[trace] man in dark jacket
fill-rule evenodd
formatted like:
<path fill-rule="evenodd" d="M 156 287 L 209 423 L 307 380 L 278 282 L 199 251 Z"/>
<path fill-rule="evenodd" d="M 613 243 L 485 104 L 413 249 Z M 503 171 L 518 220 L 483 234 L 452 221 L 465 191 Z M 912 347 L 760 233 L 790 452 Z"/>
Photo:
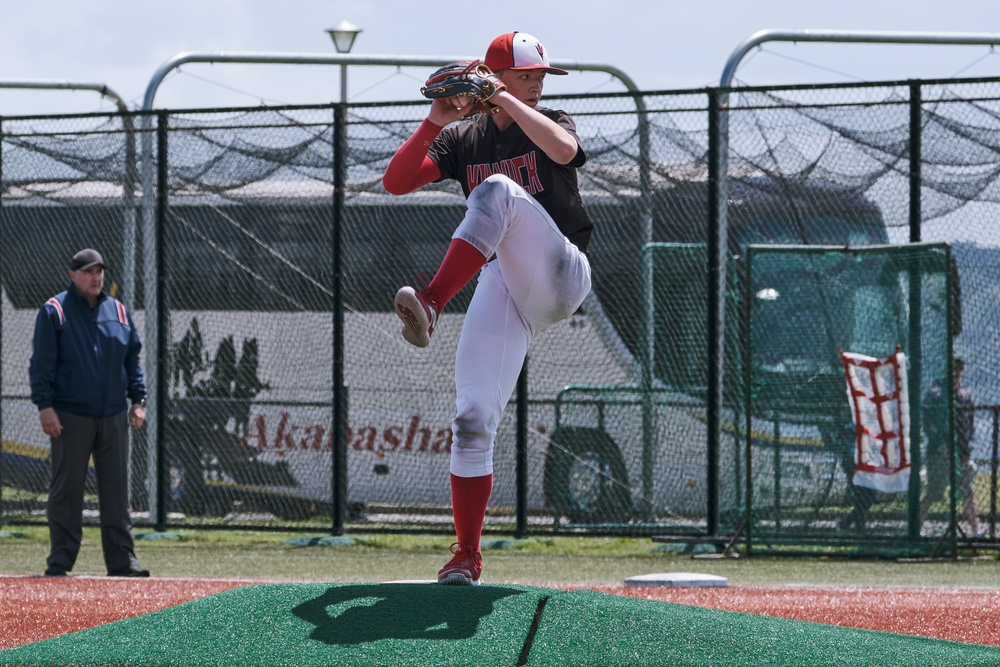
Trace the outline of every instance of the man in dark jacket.
<path fill-rule="evenodd" d="M 62 576 L 73 569 L 81 544 L 84 489 L 89 459 L 93 456 L 97 480 L 103 554 L 109 576 L 146 577 L 150 573 L 140 567 L 134 552 L 127 488 L 128 428 L 137 429 L 143 425 L 146 390 L 139 360 L 141 345 L 138 332 L 124 305 L 103 291 L 104 259 L 95 249 L 84 249 L 72 256 L 69 273 L 71 283 L 67 290 L 49 299 L 39 310 L 36 320 L 30 369 L 31 400 L 38 408 L 42 431 L 51 438 L 51 476 L 47 512 L 51 544 L 45 575 Z"/>
<path fill-rule="evenodd" d="M 925 400 L 926 417 L 924 423 L 927 436 L 927 448 L 925 456 L 926 472 L 926 491 L 921 503 L 921 518 L 925 521 L 931 505 L 945 499 L 945 490 L 951 487 L 951 456 L 955 456 L 960 491 L 957 496 L 962 505 L 962 514 L 971 531 L 970 537 L 982 536 L 974 492 L 976 468 L 973 454 L 974 422 L 974 403 L 971 389 L 963 384 L 965 365 L 961 358 L 954 358 L 953 363 L 954 395 L 954 424 L 955 448 L 950 447 L 951 441 L 947 396 L 940 383 L 934 383 Z M 948 512 L 950 512 L 950 496 L 949 492 Z"/>

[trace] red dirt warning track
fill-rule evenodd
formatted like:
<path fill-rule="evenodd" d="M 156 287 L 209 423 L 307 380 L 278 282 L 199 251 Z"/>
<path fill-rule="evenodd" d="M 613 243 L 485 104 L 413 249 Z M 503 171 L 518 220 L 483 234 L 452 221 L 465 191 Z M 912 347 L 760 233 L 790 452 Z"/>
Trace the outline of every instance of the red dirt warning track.
<path fill-rule="evenodd" d="M 779 587 L 735 586 L 712 588 L 627 588 L 623 585 L 593 585 L 537 584 L 560 589 L 586 588 L 603 592 L 725 610 L 755 613 L 778 617 L 988 645 L 1000 646 L 1000 590 L 972 589 L 832 587 L 783 586 Z M 259 581 L 155 577 L 147 579 L 122 579 L 82 576 L 59 578 L 0 574 L 0 648 L 10 648 L 150 612 Z"/>
<path fill-rule="evenodd" d="M 820 623 L 890 632 L 1000 647 L 1000 590 L 983 589 L 840 587 L 824 587 L 789 585 L 776 587 L 742 586 L 707 588 L 627 588 L 623 585 L 585 587 L 591 590 L 731 611 L 745 612 Z"/>

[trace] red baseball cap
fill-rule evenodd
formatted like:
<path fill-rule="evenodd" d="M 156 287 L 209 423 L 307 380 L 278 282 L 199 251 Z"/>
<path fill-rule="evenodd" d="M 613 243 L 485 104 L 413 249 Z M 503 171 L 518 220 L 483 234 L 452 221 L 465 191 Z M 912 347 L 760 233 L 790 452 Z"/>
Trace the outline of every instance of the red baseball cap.
<path fill-rule="evenodd" d="M 491 70 L 496 71 L 505 69 L 522 70 L 529 70 L 542 69 L 551 74 L 564 75 L 569 73 L 565 70 L 550 66 L 546 51 L 540 41 L 535 37 L 529 34 L 521 32 L 512 32 L 500 36 L 493 40 L 488 49 L 484 61 L 485 65 Z"/>

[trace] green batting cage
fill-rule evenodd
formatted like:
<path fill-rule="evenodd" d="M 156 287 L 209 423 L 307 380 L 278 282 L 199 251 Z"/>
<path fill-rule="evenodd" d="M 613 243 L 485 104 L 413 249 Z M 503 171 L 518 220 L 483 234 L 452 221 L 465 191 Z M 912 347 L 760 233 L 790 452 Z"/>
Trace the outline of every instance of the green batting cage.
<path fill-rule="evenodd" d="M 636 530 L 668 527 L 673 539 L 706 539 L 710 492 L 718 497 L 720 543 L 744 540 L 747 551 L 860 550 L 921 555 L 953 550 L 958 529 L 956 506 L 962 499 L 956 483 L 952 385 L 952 337 L 960 326 L 957 275 L 948 244 L 841 246 L 745 245 L 727 269 L 724 400 L 715 479 L 709 473 L 707 385 L 707 288 L 703 279 L 707 258 L 705 244 L 654 242 L 642 247 L 639 277 L 641 302 L 633 336 L 638 383 L 571 384 L 560 392 L 555 405 L 556 426 L 545 466 L 545 496 L 558 524 L 566 529 Z M 926 488 L 928 475 L 949 479 L 947 495 L 931 499 Z"/>
<path fill-rule="evenodd" d="M 952 336 L 956 327 L 954 271 L 948 244 L 913 244 L 889 247 L 749 246 L 738 296 L 742 304 L 743 424 L 734 424 L 734 432 L 742 432 L 745 449 L 745 526 L 748 549 L 766 550 L 810 543 L 884 549 L 902 553 L 925 554 L 953 547 L 956 525 L 953 505 L 921 509 L 922 480 L 940 468 L 953 475 L 954 430 L 952 426 Z M 936 438 L 948 438 L 947 456 L 927 456 L 925 452 L 938 451 Z"/>

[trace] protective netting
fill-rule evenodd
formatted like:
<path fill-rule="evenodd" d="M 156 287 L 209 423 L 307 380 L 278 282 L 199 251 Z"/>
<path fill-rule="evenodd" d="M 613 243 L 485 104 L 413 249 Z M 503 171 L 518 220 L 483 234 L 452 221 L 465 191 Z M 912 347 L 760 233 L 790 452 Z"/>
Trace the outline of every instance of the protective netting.
<path fill-rule="evenodd" d="M 397 287 L 434 273 L 465 207 L 457 184 L 437 184 L 400 198 L 384 193 L 380 178 L 391 155 L 425 117 L 424 102 L 346 106 L 343 209 L 335 211 L 335 106 L 2 120 L 0 219 L 3 249 L 3 413 L 2 512 L 21 521 L 42 520 L 48 448 L 27 395 L 28 340 L 37 307 L 65 286 L 65 260 L 79 247 L 97 246 L 109 261 L 109 284 L 134 312 L 149 352 L 157 326 L 166 327 L 169 351 L 143 364 L 167 378 L 167 396 L 157 397 L 164 425 L 162 462 L 138 436 L 133 447 L 131 494 L 137 511 L 155 505 L 155 474 L 162 463 L 168 523 L 327 527 L 333 510 L 334 378 L 342 370 L 347 398 L 347 525 L 352 529 L 450 528 L 447 476 L 455 346 L 472 289 L 463 289 L 445 312 L 427 351 L 405 345 L 390 304 Z M 709 167 L 715 144 L 709 134 L 709 90 L 553 97 L 545 103 L 572 113 L 590 159 L 580 173 L 581 192 L 596 229 L 591 248 L 595 291 L 577 314 L 543 334 L 532 349 L 527 368 L 523 431 L 510 405 L 496 441 L 496 479 L 487 528 L 509 530 L 518 516 L 531 528 L 661 534 L 704 531 L 716 495 L 723 533 L 742 526 L 746 463 L 738 423 L 743 404 L 742 329 L 735 291 L 727 307 L 725 388 L 717 479 L 709 475 L 707 390 Z M 999 279 L 992 222 L 999 207 L 996 162 L 1000 81 L 918 83 L 923 98 L 914 124 L 910 84 L 732 91 L 728 106 L 729 290 L 738 290 L 739 259 L 749 244 L 897 245 L 911 240 L 950 241 L 961 282 L 962 331 L 953 344 L 965 361 L 978 415 L 973 447 L 981 514 L 995 530 L 995 457 L 990 448 L 1000 407 L 993 286 Z M 915 127 L 922 137 L 920 216 L 910 211 L 910 146 Z M 150 279 L 163 286 L 163 311 L 146 321 L 151 302 Z M 336 303 L 334 252 L 341 248 L 340 303 Z M 156 243 L 163 252 L 159 274 L 149 271 Z M 343 363 L 334 334 L 342 311 Z M 808 412 L 816 399 L 807 393 L 795 399 Z M 802 336 L 776 327 L 776 339 Z"/>
<path fill-rule="evenodd" d="M 921 496 L 921 464 L 926 464 L 925 478 L 950 474 L 950 456 L 955 452 L 949 435 L 950 413 L 942 404 L 950 394 L 948 354 L 951 344 L 949 289 L 953 275 L 948 246 L 924 244 L 850 249 L 795 246 L 749 246 L 745 284 L 741 290 L 748 326 L 744 433 L 751 474 L 747 505 L 753 509 L 748 531 L 764 544 L 779 544 L 791 538 L 821 538 L 825 542 L 867 540 L 903 548 L 916 536 L 939 541 L 949 530 L 948 512 L 922 517 L 917 510 Z M 863 373 L 862 381 L 841 358 L 841 352 L 857 359 L 884 359 L 879 375 Z M 897 350 L 903 355 L 902 369 L 893 373 L 892 359 Z M 905 448 L 899 443 L 905 432 L 909 439 Z"/>

